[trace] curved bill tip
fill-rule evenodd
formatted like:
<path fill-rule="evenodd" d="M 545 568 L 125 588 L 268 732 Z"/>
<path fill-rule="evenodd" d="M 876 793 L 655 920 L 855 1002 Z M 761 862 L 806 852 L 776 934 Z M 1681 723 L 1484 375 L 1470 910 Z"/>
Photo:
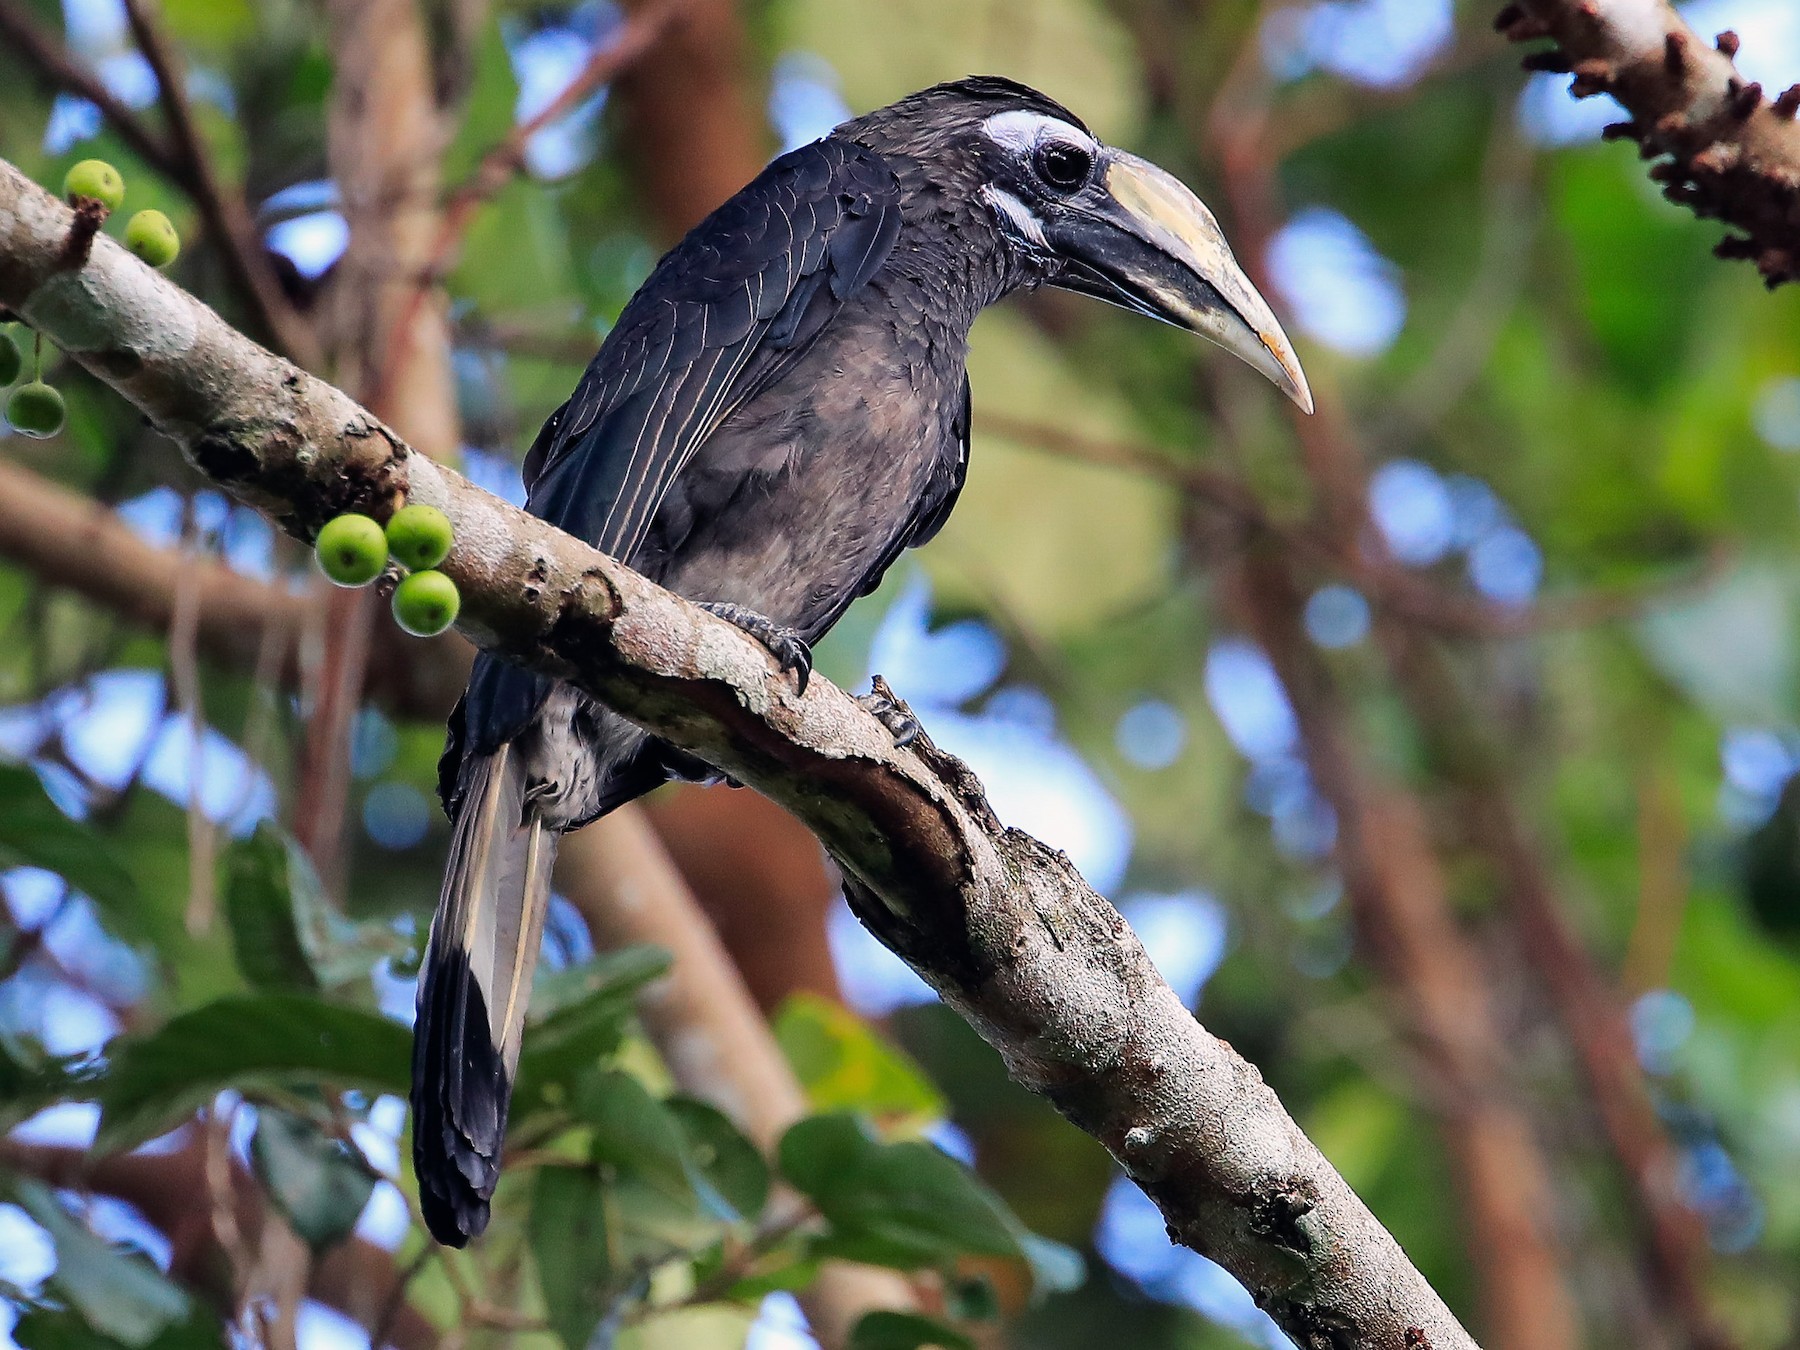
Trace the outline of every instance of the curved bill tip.
<path fill-rule="evenodd" d="M 1264 374 L 1306 414 L 1311 415 L 1314 411 L 1314 401 L 1309 384 L 1291 345 L 1278 326 L 1269 331 L 1258 331 L 1257 337 L 1269 358 L 1269 365 L 1262 367 Z"/>

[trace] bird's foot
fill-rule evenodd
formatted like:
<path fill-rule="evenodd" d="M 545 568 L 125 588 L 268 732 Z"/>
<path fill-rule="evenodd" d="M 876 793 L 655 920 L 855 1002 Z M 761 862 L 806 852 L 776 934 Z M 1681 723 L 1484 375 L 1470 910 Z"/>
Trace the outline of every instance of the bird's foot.
<path fill-rule="evenodd" d="M 700 602 L 699 607 L 728 622 L 757 640 L 770 652 L 783 672 L 794 674 L 797 694 L 805 694 L 812 668 L 812 655 L 810 647 L 797 631 L 746 607 L 728 602 Z"/>
<path fill-rule="evenodd" d="M 907 705 L 895 695 L 882 676 L 873 677 L 871 693 L 855 696 L 858 704 L 880 721 L 890 733 L 896 748 L 904 748 L 917 739 L 922 730 L 921 724 Z"/>

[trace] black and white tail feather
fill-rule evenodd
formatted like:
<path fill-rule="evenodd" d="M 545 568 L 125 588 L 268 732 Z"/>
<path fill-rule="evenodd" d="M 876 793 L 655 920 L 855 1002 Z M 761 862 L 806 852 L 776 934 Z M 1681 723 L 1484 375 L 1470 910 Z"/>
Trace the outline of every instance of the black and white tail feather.
<path fill-rule="evenodd" d="M 499 1173 L 512 1087 L 546 912 L 559 832 L 546 826 L 532 799 L 524 757 L 509 743 L 489 755 L 471 755 L 464 761 L 462 789 L 448 865 L 431 931 L 418 998 L 413 1071 L 414 1160 L 424 1219 L 440 1242 L 459 1247 L 484 1230 Z"/>

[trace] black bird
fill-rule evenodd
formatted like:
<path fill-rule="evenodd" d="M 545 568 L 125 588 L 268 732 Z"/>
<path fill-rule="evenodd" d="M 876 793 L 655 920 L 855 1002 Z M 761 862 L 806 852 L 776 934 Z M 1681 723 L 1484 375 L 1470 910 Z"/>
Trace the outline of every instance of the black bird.
<path fill-rule="evenodd" d="M 1072 112 L 1034 90 L 998 77 L 973 77 L 916 93 L 779 158 L 668 253 L 623 311 L 571 398 L 546 421 L 524 463 L 530 511 L 756 635 L 804 690 L 813 644 L 907 547 L 926 543 L 944 523 L 964 479 L 971 425 L 966 336 L 979 311 L 1009 293 L 1046 284 L 1084 293 L 1197 332 L 1243 358 L 1310 412 L 1311 398 L 1293 351 L 1266 304 L 1237 265 L 1211 213 L 1178 181 L 1146 161 L 1099 143 Z M 459 1246 L 484 1229 L 498 1172 L 513 1077 L 558 838 L 674 777 L 704 776 L 706 768 L 563 684 L 483 655 L 451 720 L 439 785 L 455 831 L 420 988 L 414 1059 L 414 1156 L 425 1220 L 439 1241 Z"/>

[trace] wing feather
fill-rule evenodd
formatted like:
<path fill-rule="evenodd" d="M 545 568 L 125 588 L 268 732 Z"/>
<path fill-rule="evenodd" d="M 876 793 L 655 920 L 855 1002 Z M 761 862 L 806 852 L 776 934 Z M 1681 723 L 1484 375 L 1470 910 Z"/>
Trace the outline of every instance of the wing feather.
<path fill-rule="evenodd" d="M 782 157 L 667 255 L 624 312 L 538 456 L 530 486 L 529 509 L 620 558 L 631 559 L 669 487 L 696 449 L 731 412 L 799 356 L 848 299 L 869 283 L 894 246 L 901 226 L 898 185 L 891 167 L 871 150 L 827 139 Z"/>

